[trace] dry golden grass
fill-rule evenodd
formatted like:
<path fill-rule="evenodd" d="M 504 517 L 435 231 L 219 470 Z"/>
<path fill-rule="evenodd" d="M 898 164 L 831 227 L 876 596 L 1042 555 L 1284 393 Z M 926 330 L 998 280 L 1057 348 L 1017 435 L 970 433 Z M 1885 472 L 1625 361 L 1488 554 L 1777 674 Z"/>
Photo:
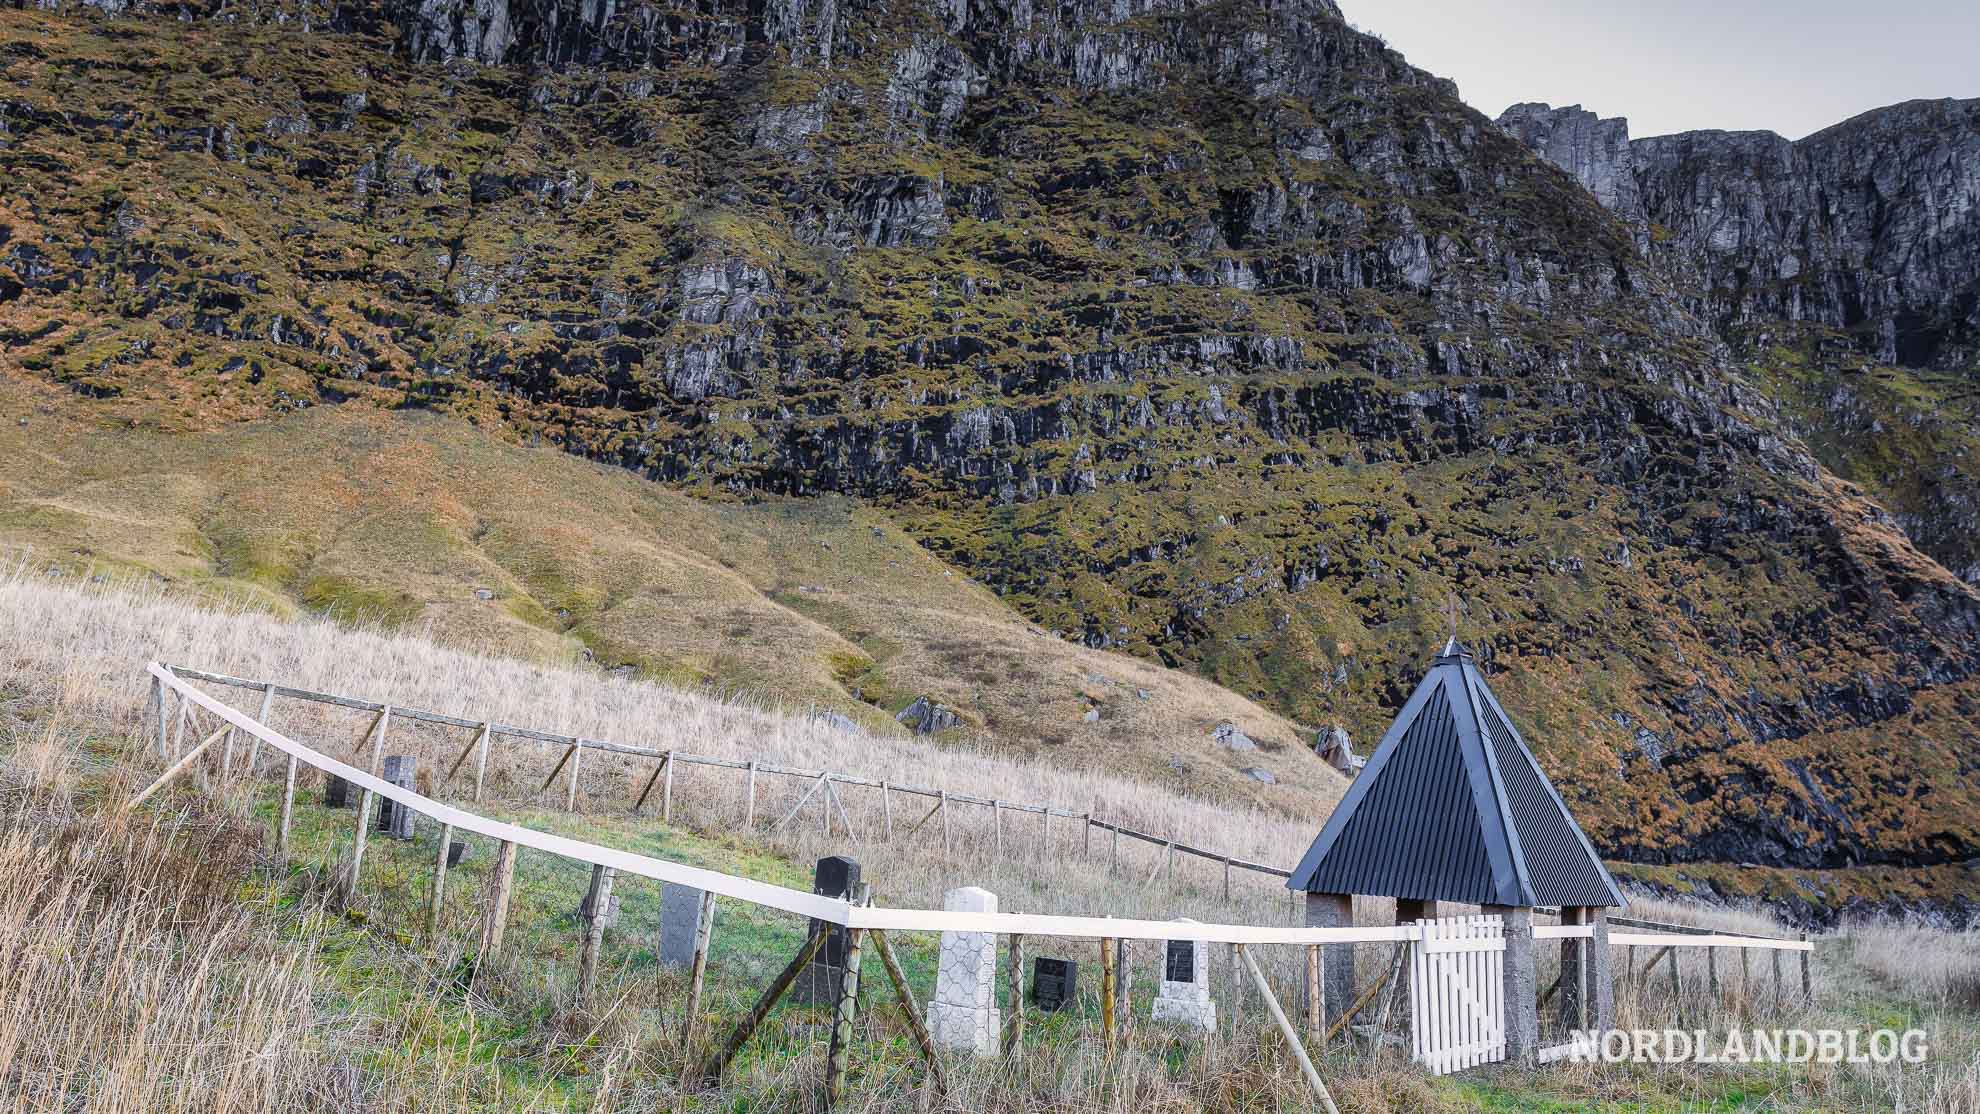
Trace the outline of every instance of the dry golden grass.
<path fill-rule="evenodd" d="M 1094 772 L 1070 773 L 959 748 L 842 732 L 747 701 L 445 649 L 410 636 L 198 606 L 155 589 L 135 592 L 21 571 L 0 583 L 0 694 L 14 706 L 0 785 L 0 931 L 13 949 L 0 966 L 0 1087 L 16 1110 L 108 1109 L 447 1110 L 815 1109 L 820 1067 L 814 1036 L 794 1022 L 713 1094 L 683 1100 L 671 1010 L 647 1008 L 652 978 L 622 966 L 606 973 L 598 1013 L 572 1013 L 563 980 L 540 971 L 493 971 L 468 1004 L 451 999 L 442 976 L 450 964 L 381 929 L 354 929 L 313 898 L 308 868 L 272 895 L 242 817 L 254 797 L 248 784 L 175 794 L 141 825 L 125 825 L 103 810 L 145 776 L 142 661 L 191 657 L 219 669 L 453 712 L 712 753 L 832 767 L 1007 796 L 1099 803 L 1101 812 L 1269 861 L 1289 861 L 1314 825 L 1230 808 Z M 1892 945 L 1873 933 L 1823 941 L 1813 1006 L 1796 1000 L 1798 970 L 1789 959 L 1783 1000 L 1776 1003 L 1764 958 L 1742 982 L 1728 961 L 1713 995 L 1696 954 L 1686 955 L 1682 994 L 1687 1027 L 1916 1024 L 1927 1028 L 1940 1057 L 1922 1068 L 1575 1067 L 1534 1073 L 1494 1068 L 1460 1080 L 1430 1080 L 1401 1062 L 1336 1044 L 1322 1065 L 1347 1111 L 1573 1108 L 1604 1103 L 1657 1111 L 1761 1101 L 1767 1109 L 1972 1111 L 1976 1100 L 1974 1015 L 1951 990 L 1970 939 L 1922 932 L 1895 942 L 1940 958 L 1918 971 L 1875 953 Z M 941 1110 L 1135 1112 L 1306 1109 L 1302 1082 L 1254 1000 L 1242 1007 L 1248 1025 L 1209 1041 L 1138 1023 L 1111 1068 L 1088 1031 L 1042 1026 L 1021 1065 L 955 1064 L 957 1089 Z M 962 823 L 952 853 L 929 835 L 882 845 L 875 797 L 848 794 L 863 862 L 890 904 L 931 903 L 950 884 L 987 884 L 1009 908 L 1276 920 L 1290 912 L 1277 882 L 1256 883 L 1225 904 L 1214 872 L 1145 884 L 1155 858 L 1144 852 L 1111 871 L 1101 840 L 1084 855 L 1064 830 L 1050 848 L 1013 824 L 1000 860 L 987 822 Z M 898 1022 L 884 1009 L 867 1012 L 851 1111 L 916 1110 L 924 1098 Z M 637 830 L 622 812 L 649 767 L 596 763 L 583 782 L 593 837 L 611 843 Z M 692 770 L 677 786 L 678 820 L 734 841 L 739 783 L 734 775 Z M 278 702 L 276 725 L 326 750 L 355 741 L 368 716 Z M 509 746 L 496 770 L 494 809 L 525 805 L 555 758 L 549 748 Z M 1619 1023 L 1666 1027 L 1678 1017 L 1662 967 L 1618 986 Z M 1779 929 L 1760 915 L 1640 902 L 1636 915 L 1750 931 Z M 821 836 L 809 812 L 769 842 L 791 858 L 847 849 L 845 835 Z M 466 737 L 409 729 L 394 734 L 392 751 L 418 753 L 429 770 L 451 759 Z M 393 996 L 325 992 L 324 956 L 335 954 L 349 977 L 396 987 Z M 511 1033 L 501 1060 L 470 1055 L 477 1027 Z M 419 907 L 416 881 L 375 884 L 374 901 Z M 1266 956 L 1286 1000 L 1299 962 L 1294 948 Z M 766 783 L 758 818 L 777 815 L 801 787 Z M 1220 968 L 1213 975 L 1227 1016 L 1235 1006 Z M 1554 948 L 1542 948 L 1542 986 L 1555 971 Z M 1363 918 L 1388 920 L 1385 903 L 1367 902 Z M 1364 948 L 1364 981 L 1384 956 Z"/>
<path fill-rule="evenodd" d="M 136 733 L 148 689 L 142 663 L 155 659 L 440 712 L 664 749 L 847 773 L 890 782 L 1053 805 L 1252 861 L 1289 866 L 1310 840 L 1316 824 L 1241 805 L 1221 804 L 1093 769 L 1067 770 L 958 746 L 842 730 L 811 716 L 620 677 L 449 650 L 406 633 L 355 630 L 319 619 L 284 620 L 250 610 L 217 610 L 163 593 L 76 582 L 22 568 L 0 583 L 0 645 L 9 648 L 0 685 L 50 695 L 54 703 L 121 733 Z M 1173 887 L 1142 884 L 1164 858 L 1148 844 L 1122 840 L 1119 873 L 1134 882 L 1112 897 L 1121 907 L 1095 908 L 1082 887 L 1048 884 L 1032 867 L 1082 848 L 1091 856 L 1085 868 L 1103 877 L 1114 858 L 1111 839 L 1098 832 L 1086 843 L 1076 821 L 1058 820 L 1048 846 L 1041 817 L 1004 813 L 1000 857 L 998 826 L 988 807 L 952 806 L 950 853 L 944 853 L 941 819 L 928 822 L 916 840 L 883 846 L 884 806 L 877 790 L 842 787 L 844 807 L 864 838 L 858 849 L 882 883 L 885 901 L 939 905 L 943 890 L 962 883 L 1009 887 L 1006 901 L 1032 911 L 1120 912 L 1152 906 L 1164 916 L 1198 912 L 1221 895 L 1222 868 L 1178 855 Z M 734 827 L 744 812 L 742 775 L 734 771 L 684 767 L 675 779 L 676 819 L 715 830 Z M 515 800 L 563 801 L 564 782 L 542 789 L 561 751 L 552 746 L 505 739 L 490 760 L 490 792 Z M 345 756 L 370 723 L 370 714 L 283 699 L 270 714 L 276 726 L 334 755 Z M 580 805 L 600 811 L 622 811 L 636 799 L 654 764 L 589 752 L 583 764 Z M 416 755 L 428 772 L 449 767 L 473 733 L 401 723 L 393 732 L 391 752 Z M 842 826 L 827 835 L 819 815 L 822 794 L 778 834 L 780 848 L 798 857 L 846 850 Z M 764 828 L 794 805 L 809 785 L 795 779 L 760 777 L 756 820 Z M 1238 872 L 1232 888 L 1283 921 L 1291 912 L 1279 879 Z M 894 795 L 895 821 L 902 833 L 925 814 L 927 800 Z M 214 693 L 252 713 L 259 696 L 233 688 Z"/>

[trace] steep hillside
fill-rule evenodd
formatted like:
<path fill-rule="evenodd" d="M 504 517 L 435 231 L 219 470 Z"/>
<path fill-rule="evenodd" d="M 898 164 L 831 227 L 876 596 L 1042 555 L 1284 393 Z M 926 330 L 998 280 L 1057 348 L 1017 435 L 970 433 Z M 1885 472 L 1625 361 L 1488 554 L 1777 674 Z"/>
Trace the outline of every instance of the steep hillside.
<path fill-rule="evenodd" d="M 1574 177 L 1634 229 L 1641 248 L 1679 275 L 1686 299 L 1750 364 L 1824 465 L 1875 493 L 1919 546 L 1970 582 L 1980 582 L 1980 266 L 1980 101 L 1914 101 L 1869 112 L 1794 143 L 1772 133 L 1706 131 L 1631 140 L 1626 119 L 1602 119 L 1578 106 L 1515 105 L 1500 117 L 1499 124 Z"/>
<path fill-rule="evenodd" d="M 1195 670 L 1312 726 L 1343 725 L 1368 742 L 1444 635 L 1439 606 L 1455 590 L 1499 690 L 1605 852 L 1634 860 L 1947 864 L 1980 854 L 1980 594 L 1915 549 L 1884 510 L 1810 459 L 1630 231 L 1584 191 L 1319 0 L 1050 6 L 881 2 L 605 6 L 426 0 L 415 8 L 203 11 L 139 4 L 112 19 L 90 10 L 6 12 L 0 45 L 15 80 L 5 110 L 1 345 L 27 375 L 68 388 L 94 421 L 180 431 L 328 403 L 433 409 L 704 493 L 859 496 L 1050 630 Z"/>
<path fill-rule="evenodd" d="M 442 643 L 551 663 L 590 660 L 605 669 L 845 715 L 873 733 L 906 735 L 893 716 L 924 695 L 958 717 L 935 741 L 1049 758 L 1060 767 L 1111 770 L 1213 799 L 1256 802 L 1302 818 L 1328 810 L 1344 784 L 1288 721 L 1189 674 L 1063 642 L 1023 621 L 985 589 L 931 558 L 881 515 L 843 500 L 712 505 L 558 453 L 497 445 L 461 422 L 332 407 L 212 433 L 179 437 L 91 430 L 65 419 L 58 392 L 0 381 L 0 412 L 28 415 L 0 429 L 0 544 L 26 548 L 33 564 L 143 573 L 186 589 L 284 613 L 304 608 L 352 621 L 425 632 Z M 1212 742 L 1214 728 L 1235 722 L 1259 747 L 1238 753 Z M 1264 769 L 1275 781 L 1266 786 L 1245 770 Z"/>

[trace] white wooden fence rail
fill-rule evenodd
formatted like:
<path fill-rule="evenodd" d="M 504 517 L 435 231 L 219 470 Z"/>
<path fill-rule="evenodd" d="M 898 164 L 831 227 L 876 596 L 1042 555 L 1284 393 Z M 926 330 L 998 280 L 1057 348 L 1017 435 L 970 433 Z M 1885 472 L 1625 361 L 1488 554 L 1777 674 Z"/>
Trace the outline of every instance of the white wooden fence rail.
<path fill-rule="evenodd" d="M 455 829 L 553 854 L 588 865 L 603 865 L 626 875 L 679 883 L 735 899 L 848 927 L 937 932 L 950 931 L 1100 939 L 1167 940 L 1177 933 L 1174 921 L 858 907 L 846 901 L 658 859 L 493 820 L 405 789 L 322 753 L 275 730 L 190 685 L 165 666 L 151 662 L 147 671 L 164 687 L 232 727 L 306 764 Z M 1204 923 L 1189 926 L 1191 939 L 1241 944 L 1313 944 L 1409 941 L 1417 935 L 1408 925 L 1336 928 Z"/>

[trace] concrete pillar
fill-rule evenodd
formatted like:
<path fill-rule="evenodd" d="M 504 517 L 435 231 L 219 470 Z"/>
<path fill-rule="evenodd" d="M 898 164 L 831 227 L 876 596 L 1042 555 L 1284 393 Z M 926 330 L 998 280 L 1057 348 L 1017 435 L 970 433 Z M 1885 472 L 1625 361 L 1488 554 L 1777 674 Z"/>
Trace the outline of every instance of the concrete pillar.
<path fill-rule="evenodd" d="M 1535 1062 L 1539 1041 L 1536 977 L 1536 962 L 1531 908 L 1484 905 L 1482 912 L 1503 917 L 1505 946 L 1503 969 L 1503 996 L 1506 1030 L 1507 1062 L 1517 1065 L 1530 1065 Z"/>
<path fill-rule="evenodd" d="M 1588 1027 L 1597 1032 L 1605 1032 L 1615 1026 L 1613 969 L 1609 939 L 1608 916 L 1605 908 L 1596 907 L 1591 910 L 1594 935 L 1591 941 L 1585 973 L 1588 984 L 1588 1000 L 1592 1002 L 1593 1014 Z"/>
<path fill-rule="evenodd" d="M 1328 1024 L 1338 1019 L 1352 1002 L 1354 983 L 1354 953 L 1352 944 L 1334 944 L 1323 947 L 1322 982 Z M 1351 895 L 1308 892 L 1305 897 L 1305 926 L 1310 927 L 1352 927 L 1354 921 Z"/>
<path fill-rule="evenodd" d="M 1583 1015 L 1584 991 L 1584 956 L 1588 950 L 1588 940 L 1565 938 L 1560 941 L 1559 1019 L 1562 1029 L 1569 1031 L 1586 1029 Z M 1589 923 L 1588 910 L 1584 907 L 1563 906 L 1561 910 L 1561 922 L 1563 926 L 1575 926 Z"/>

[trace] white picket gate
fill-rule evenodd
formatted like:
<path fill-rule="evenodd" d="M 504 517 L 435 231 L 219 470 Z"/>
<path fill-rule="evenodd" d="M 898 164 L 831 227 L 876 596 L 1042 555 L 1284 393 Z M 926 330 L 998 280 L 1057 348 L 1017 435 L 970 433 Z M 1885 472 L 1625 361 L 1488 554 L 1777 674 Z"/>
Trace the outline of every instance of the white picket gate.
<path fill-rule="evenodd" d="M 1506 1059 L 1505 1004 L 1503 999 L 1504 923 L 1501 916 L 1479 915 L 1417 921 L 1421 934 L 1410 946 L 1412 1057 L 1433 1074 L 1447 1074 L 1483 1063 Z"/>

